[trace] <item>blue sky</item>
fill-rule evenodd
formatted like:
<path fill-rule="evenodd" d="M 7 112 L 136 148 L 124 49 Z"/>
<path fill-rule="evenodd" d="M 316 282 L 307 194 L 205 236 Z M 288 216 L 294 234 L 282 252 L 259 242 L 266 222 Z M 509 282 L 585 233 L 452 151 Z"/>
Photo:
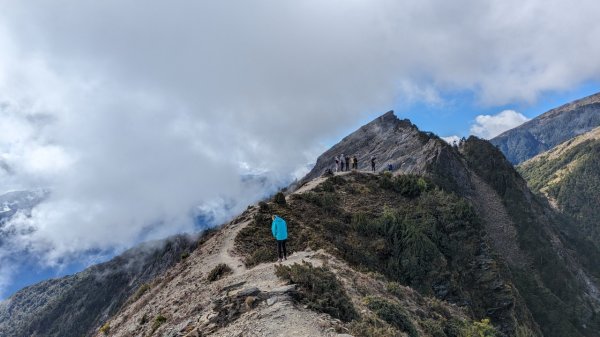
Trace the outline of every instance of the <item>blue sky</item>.
<path fill-rule="evenodd" d="M 445 103 L 438 105 L 424 103 L 403 105 L 400 101 L 394 107 L 396 114 L 401 118 L 408 118 L 422 130 L 431 131 L 443 137 L 453 135 L 469 137 L 470 133 L 470 128 L 475 122 L 475 117 L 479 115 L 495 115 L 504 110 L 514 110 L 531 119 L 551 109 L 572 101 L 581 98 L 600 92 L 600 82 L 591 81 L 578 85 L 572 89 L 564 91 L 542 93 L 535 102 L 527 103 L 516 103 L 497 106 L 487 106 L 480 104 L 474 94 L 467 92 L 456 94 L 441 95 Z"/>

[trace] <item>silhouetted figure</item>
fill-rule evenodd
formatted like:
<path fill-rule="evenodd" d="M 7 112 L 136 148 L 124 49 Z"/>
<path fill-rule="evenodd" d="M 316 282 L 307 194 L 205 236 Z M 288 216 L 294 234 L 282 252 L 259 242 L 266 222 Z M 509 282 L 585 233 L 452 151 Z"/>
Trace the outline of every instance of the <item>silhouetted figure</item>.
<path fill-rule="evenodd" d="M 373 157 L 371 157 L 371 166 L 372 172 L 375 172 L 375 163 L 376 159 L 373 155 Z"/>
<path fill-rule="evenodd" d="M 346 171 L 349 171 L 350 169 L 350 157 L 348 156 L 345 157 L 346 167 Z"/>
<path fill-rule="evenodd" d="M 353 167 L 354 169 L 358 169 L 358 161 L 356 156 L 353 156 L 352 161 L 353 159 Z"/>

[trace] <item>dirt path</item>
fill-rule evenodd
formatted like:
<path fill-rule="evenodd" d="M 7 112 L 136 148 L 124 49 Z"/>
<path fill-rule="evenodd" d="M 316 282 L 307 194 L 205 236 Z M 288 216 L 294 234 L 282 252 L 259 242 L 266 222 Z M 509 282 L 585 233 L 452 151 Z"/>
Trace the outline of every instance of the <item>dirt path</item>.
<path fill-rule="evenodd" d="M 217 256 L 218 263 L 224 263 L 231 267 L 233 271 L 233 275 L 237 275 L 243 273 L 246 269 L 241 259 L 233 254 L 235 239 L 238 233 L 251 222 L 251 220 L 247 220 L 241 223 L 233 224 L 229 225 L 225 231 L 223 240 L 220 247 L 220 250 Z"/>

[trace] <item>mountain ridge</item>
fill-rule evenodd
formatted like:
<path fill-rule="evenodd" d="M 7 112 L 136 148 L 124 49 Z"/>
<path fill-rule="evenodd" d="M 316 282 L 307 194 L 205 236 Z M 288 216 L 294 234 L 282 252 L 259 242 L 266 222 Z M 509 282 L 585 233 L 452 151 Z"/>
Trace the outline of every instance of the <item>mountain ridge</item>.
<path fill-rule="evenodd" d="M 334 336 L 338 333 L 349 333 L 358 336 L 459 336 L 466 333 L 495 333 L 499 336 L 593 337 L 600 331 L 600 323 L 595 315 L 600 305 L 600 299 L 596 297 L 598 271 L 585 261 L 580 263 L 579 236 L 563 232 L 567 225 L 555 211 L 529 191 L 526 183 L 496 147 L 484 140 L 472 136 L 459 147 L 450 146 L 435 135 L 421 132 L 409 120 L 399 120 L 392 112 L 388 112 L 350 134 L 319 157 L 311 172 L 286 196 L 281 193 L 248 209 L 230 222 L 206 234 L 180 263 L 171 264 L 151 280 L 138 297 L 130 286 L 129 297 L 108 316 L 94 316 L 87 329 L 101 336 L 155 335 L 188 336 L 272 335 L 286 333 L 291 336 Z M 270 231 L 270 214 L 282 215 L 289 223 L 291 259 L 280 266 L 272 263 L 276 258 Z M 342 153 L 359 157 L 359 171 L 332 174 L 326 170 L 334 168 L 333 157 Z M 320 284 L 328 284 L 338 293 L 318 292 Z M 370 172 L 370 156 L 376 156 L 378 161 L 375 174 Z"/>
<path fill-rule="evenodd" d="M 596 93 L 550 110 L 512 129 L 506 131 L 490 140 L 491 143 L 499 147 L 512 164 L 518 164 L 569 139 L 586 132 L 600 125 L 600 93 Z"/>

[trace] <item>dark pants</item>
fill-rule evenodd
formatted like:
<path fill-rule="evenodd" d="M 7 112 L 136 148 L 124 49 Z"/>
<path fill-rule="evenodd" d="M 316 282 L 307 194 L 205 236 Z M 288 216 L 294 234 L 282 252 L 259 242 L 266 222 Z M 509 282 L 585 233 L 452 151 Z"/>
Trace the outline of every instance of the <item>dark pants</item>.
<path fill-rule="evenodd" d="M 277 240 L 277 245 L 278 255 L 279 259 L 287 258 L 286 245 L 286 241 L 288 240 Z"/>
<path fill-rule="evenodd" d="M 375 163 L 373 162 L 371 163 L 372 171 L 375 172 Z"/>

